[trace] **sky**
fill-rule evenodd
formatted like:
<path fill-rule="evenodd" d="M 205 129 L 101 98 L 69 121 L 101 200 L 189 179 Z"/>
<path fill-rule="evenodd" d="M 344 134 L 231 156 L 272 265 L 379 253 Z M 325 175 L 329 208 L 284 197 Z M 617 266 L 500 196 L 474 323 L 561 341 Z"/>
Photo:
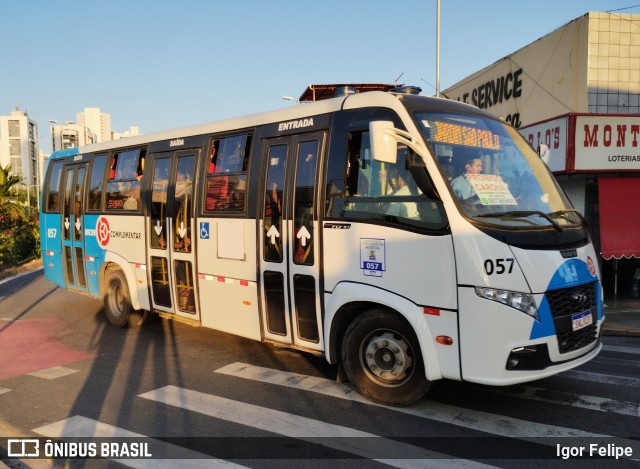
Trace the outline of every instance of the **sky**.
<path fill-rule="evenodd" d="M 111 115 L 112 130 L 122 132 L 137 125 L 143 134 L 297 105 L 282 96 L 298 98 L 310 83 L 398 83 L 421 86 L 423 95 L 434 96 L 436 81 L 436 0 L 268 0 L 2 0 L 0 10 L 0 115 L 9 115 L 17 106 L 38 124 L 39 144 L 45 153 L 51 152 L 49 120 L 72 121 L 86 107 L 96 107 Z M 613 11 L 640 14 L 640 0 L 441 0 L 440 86 L 442 90 L 590 11 Z"/>

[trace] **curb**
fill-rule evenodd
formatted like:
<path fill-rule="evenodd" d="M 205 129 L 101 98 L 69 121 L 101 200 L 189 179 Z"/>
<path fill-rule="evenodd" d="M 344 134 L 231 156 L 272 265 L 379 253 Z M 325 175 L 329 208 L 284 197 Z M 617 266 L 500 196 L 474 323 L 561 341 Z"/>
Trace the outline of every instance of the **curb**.
<path fill-rule="evenodd" d="M 5 278 L 1 280 L 0 281 L 0 285 L 1 285 L 10 281 L 30 274 L 44 269 L 43 268 L 42 266 L 33 269 L 22 272 Z"/>
<path fill-rule="evenodd" d="M 628 328 L 617 324 L 612 327 L 603 328 L 602 334 L 608 336 L 617 336 L 636 337 L 640 337 L 640 330 Z"/>

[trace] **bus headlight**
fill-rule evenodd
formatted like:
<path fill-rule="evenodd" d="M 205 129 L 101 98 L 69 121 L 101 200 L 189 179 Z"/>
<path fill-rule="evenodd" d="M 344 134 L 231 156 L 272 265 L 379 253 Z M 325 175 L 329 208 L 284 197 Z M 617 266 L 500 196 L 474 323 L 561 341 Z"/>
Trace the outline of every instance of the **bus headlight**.
<path fill-rule="evenodd" d="M 482 287 L 475 287 L 476 294 L 482 298 L 498 302 L 514 308 L 521 311 L 537 320 L 539 320 L 537 309 L 533 295 L 525 293 Z"/>

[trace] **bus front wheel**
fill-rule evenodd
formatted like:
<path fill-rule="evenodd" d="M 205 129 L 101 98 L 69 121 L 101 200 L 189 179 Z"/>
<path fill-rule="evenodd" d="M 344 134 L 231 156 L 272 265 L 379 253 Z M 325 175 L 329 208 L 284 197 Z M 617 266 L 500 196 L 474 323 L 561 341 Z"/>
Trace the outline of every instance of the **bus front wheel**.
<path fill-rule="evenodd" d="M 404 406 L 411 404 L 424 396 L 430 387 L 430 382 L 425 378 L 423 362 L 415 334 L 409 324 L 398 316 L 383 310 L 372 310 L 360 315 L 349 325 L 343 339 L 342 348 L 342 363 L 347 376 L 359 392 L 372 401 L 387 405 Z"/>
<path fill-rule="evenodd" d="M 113 269 L 106 272 L 105 280 L 104 299 L 104 308 L 109 323 L 117 327 L 123 328 L 129 326 L 141 325 L 144 321 L 145 315 L 143 311 L 139 311 L 134 309 L 131 303 L 128 286 L 124 273 L 118 269 Z"/>

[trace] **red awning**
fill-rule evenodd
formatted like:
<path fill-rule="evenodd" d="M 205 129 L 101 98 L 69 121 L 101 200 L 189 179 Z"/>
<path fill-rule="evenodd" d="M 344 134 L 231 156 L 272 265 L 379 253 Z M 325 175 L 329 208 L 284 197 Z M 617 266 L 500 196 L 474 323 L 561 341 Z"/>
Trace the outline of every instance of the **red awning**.
<path fill-rule="evenodd" d="M 599 198 L 600 228 L 601 252 L 604 259 L 640 257 L 640 178 L 598 178 Z"/>

